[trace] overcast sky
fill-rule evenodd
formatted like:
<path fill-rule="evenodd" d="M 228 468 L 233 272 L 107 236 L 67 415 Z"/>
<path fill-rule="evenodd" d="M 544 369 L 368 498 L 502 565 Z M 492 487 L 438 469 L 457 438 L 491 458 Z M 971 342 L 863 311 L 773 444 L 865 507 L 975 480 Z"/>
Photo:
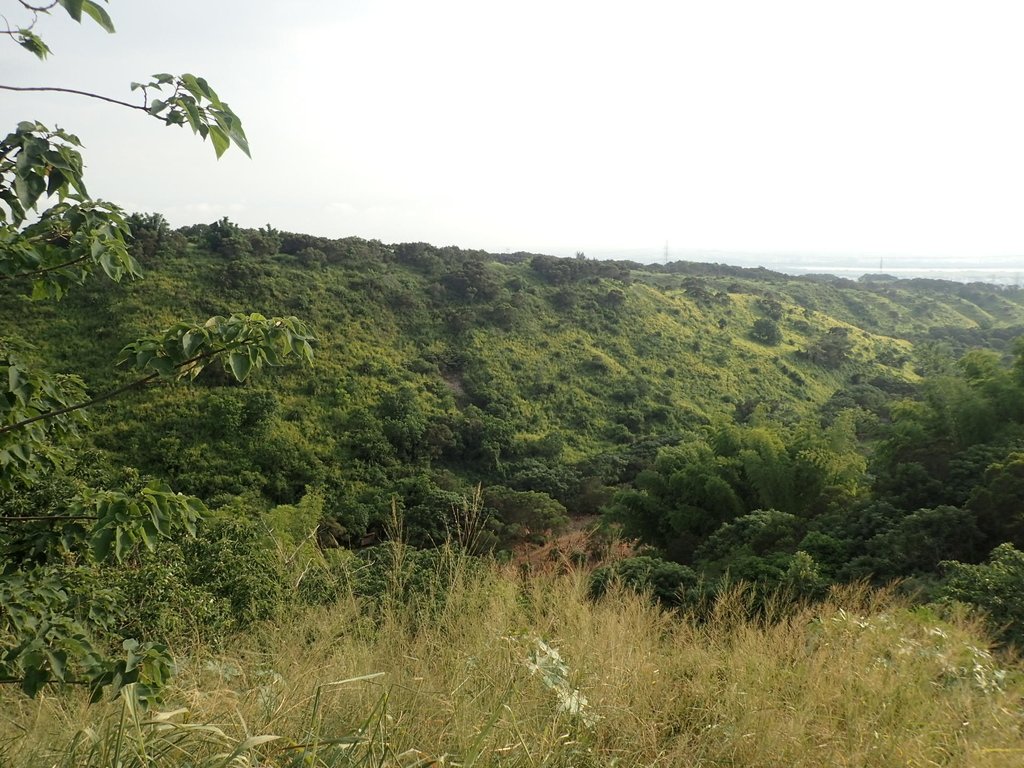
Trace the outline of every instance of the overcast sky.
<path fill-rule="evenodd" d="M 972 259 L 1024 255 L 1024 2 L 922 0 L 619 2 L 559 0 L 291 0 L 112 0 L 108 7 L 119 32 L 112 36 L 56 13 L 36 27 L 54 51 L 42 64 L 10 43 L 0 47 L 0 83 L 19 85 L 65 85 L 129 99 L 128 83 L 160 71 L 203 74 L 243 119 L 253 150 L 253 161 L 232 150 L 221 160 L 184 129 L 166 128 L 138 113 L 79 98 L 0 93 L 2 125 L 35 118 L 77 132 L 86 145 L 90 191 L 133 210 L 163 212 L 174 225 L 219 219 L 324 235 L 424 241 L 485 249 L 564 252 L 637 248 L 729 251 L 951 255 Z M 22 21 L 12 0 L 0 0 L 10 23 Z"/>

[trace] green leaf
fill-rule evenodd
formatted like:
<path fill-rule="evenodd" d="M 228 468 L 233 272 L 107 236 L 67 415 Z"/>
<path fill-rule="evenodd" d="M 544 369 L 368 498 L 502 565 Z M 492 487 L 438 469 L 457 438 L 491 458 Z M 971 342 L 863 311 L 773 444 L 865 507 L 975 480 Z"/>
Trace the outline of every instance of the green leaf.
<path fill-rule="evenodd" d="M 182 336 L 182 341 L 183 351 L 186 357 L 191 358 L 200 347 L 205 343 L 206 339 L 202 333 L 189 331 Z"/>
<path fill-rule="evenodd" d="M 34 697 L 48 681 L 49 677 L 45 668 L 39 665 L 34 665 L 25 669 L 24 675 L 21 686 L 22 690 L 30 697 Z"/>
<path fill-rule="evenodd" d="M 44 59 L 51 51 L 45 43 L 35 34 L 27 29 L 19 29 L 16 33 L 16 39 L 19 45 L 34 54 L 40 59 Z"/>
<path fill-rule="evenodd" d="M 46 655 L 55 678 L 62 681 L 66 679 L 67 654 L 62 651 L 52 652 L 48 651 Z"/>
<path fill-rule="evenodd" d="M 219 159 L 229 147 L 231 142 L 227 135 L 222 129 L 212 124 L 209 128 L 209 136 L 214 147 L 217 158 Z"/>
<path fill-rule="evenodd" d="M 107 527 L 95 533 L 90 542 L 90 547 L 93 559 L 99 562 L 103 562 L 109 559 L 111 549 L 114 539 L 114 529 Z"/>
<path fill-rule="evenodd" d="M 203 78 L 199 78 L 189 73 L 185 73 L 180 76 L 181 83 L 197 98 L 204 97 L 208 99 L 215 99 L 216 97 Z"/>
<path fill-rule="evenodd" d="M 186 96 L 176 98 L 176 103 L 185 111 L 190 125 L 197 133 L 201 127 L 205 127 L 195 100 Z"/>
<path fill-rule="evenodd" d="M 59 5 L 63 7 L 71 17 L 71 18 L 80 23 L 82 13 L 84 0 L 58 0 Z"/>
<path fill-rule="evenodd" d="M 147 364 L 148 367 L 156 371 L 162 376 L 169 376 L 173 374 L 175 370 L 174 362 L 168 358 L 164 357 L 152 357 Z"/>
<path fill-rule="evenodd" d="M 56 193 L 61 191 L 67 184 L 67 180 L 63 174 L 58 170 L 52 168 L 48 176 L 48 183 L 46 192 L 47 196 L 51 196 Z"/>
<path fill-rule="evenodd" d="M 26 208 L 30 208 L 35 199 L 32 195 L 29 185 L 29 180 L 20 174 L 15 177 L 14 184 L 15 193 L 20 203 Z"/>
<path fill-rule="evenodd" d="M 244 352 L 235 351 L 230 353 L 228 362 L 231 372 L 239 382 L 244 381 L 248 376 L 252 368 L 252 362 L 248 354 Z"/>
<path fill-rule="evenodd" d="M 228 109 L 226 104 L 221 104 L 222 108 L 214 111 L 214 115 L 217 125 L 228 134 L 230 138 L 243 152 L 247 157 L 251 157 L 247 140 L 239 118 L 232 112 Z"/>
<path fill-rule="evenodd" d="M 131 544 L 130 539 L 126 536 L 124 527 L 118 526 L 115 530 L 115 540 L 114 551 L 115 557 L 119 562 L 128 552 Z"/>
<path fill-rule="evenodd" d="M 20 390 L 27 380 L 22 371 L 15 365 L 11 364 L 8 368 L 8 388 L 11 393 L 16 393 Z"/>
<path fill-rule="evenodd" d="M 103 8 L 92 0 L 83 0 L 82 6 L 82 10 L 88 15 L 100 26 L 109 33 L 114 33 L 115 29 L 110 17 Z"/>
<path fill-rule="evenodd" d="M 160 535 L 157 527 L 151 519 L 147 519 L 142 522 L 142 539 L 144 544 L 151 552 L 155 552 Z"/>

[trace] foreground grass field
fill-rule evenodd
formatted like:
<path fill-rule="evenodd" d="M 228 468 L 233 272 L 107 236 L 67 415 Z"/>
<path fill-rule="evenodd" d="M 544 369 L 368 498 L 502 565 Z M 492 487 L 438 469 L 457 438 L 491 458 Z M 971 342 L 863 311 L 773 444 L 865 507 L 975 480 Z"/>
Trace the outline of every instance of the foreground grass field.
<path fill-rule="evenodd" d="M 159 711 L 142 712 L 116 701 L 88 707 L 83 696 L 53 690 L 31 702 L 10 691 L 0 693 L 0 764 L 12 766 L 427 766 L 1015 766 L 1024 763 L 1024 684 L 1015 663 L 989 655 L 979 625 L 957 614 L 940 618 L 925 609 L 910 609 L 889 595 L 853 589 L 835 593 L 826 603 L 766 618 L 751 618 L 751 595 L 739 588 L 718 602 L 703 622 L 664 612 L 636 594 L 616 590 L 595 603 L 588 598 L 586 574 L 531 575 L 454 556 L 442 560 L 436 586 L 411 603 L 384 598 L 371 604 L 349 596 L 328 609 L 304 612 L 241 637 L 221 650 L 201 649 L 182 654 L 180 672 Z"/>

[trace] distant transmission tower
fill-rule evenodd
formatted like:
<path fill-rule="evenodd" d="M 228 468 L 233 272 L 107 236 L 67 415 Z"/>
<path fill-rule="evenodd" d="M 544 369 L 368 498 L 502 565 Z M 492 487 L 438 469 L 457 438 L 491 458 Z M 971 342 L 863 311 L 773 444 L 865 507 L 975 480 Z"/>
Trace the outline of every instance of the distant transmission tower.
<path fill-rule="evenodd" d="M 666 239 L 664 246 L 663 255 L 663 263 L 667 265 L 669 261 L 669 243 Z"/>

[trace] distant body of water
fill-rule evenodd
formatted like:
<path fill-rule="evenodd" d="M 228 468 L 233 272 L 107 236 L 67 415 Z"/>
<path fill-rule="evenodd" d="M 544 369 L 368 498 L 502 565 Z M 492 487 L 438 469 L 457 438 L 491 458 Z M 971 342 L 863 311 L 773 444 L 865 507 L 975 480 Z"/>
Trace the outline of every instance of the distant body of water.
<path fill-rule="evenodd" d="M 596 258 L 626 259 L 649 263 L 662 263 L 666 260 L 720 263 L 744 267 L 762 267 L 775 271 L 793 275 L 830 274 L 855 280 L 866 274 L 885 274 L 900 278 L 922 278 L 946 280 L 965 283 L 980 282 L 998 285 L 1024 287 L 1024 256 L 985 257 L 976 259 L 943 257 L 848 255 L 796 254 L 774 253 L 768 254 L 708 251 L 679 251 L 659 252 L 651 248 L 642 249 L 598 250 L 586 254 Z"/>
<path fill-rule="evenodd" d="M 798 275 L 813 274 L 831 274 L 852 279 L 857 279 L 866 274 L 884 274 L 903 279 L 918 278 L 939 279 L 965 283 L 978 282 L 997 285 L 1024 287 L 1024 270 L 1019 269 L 1010 270 L 984 267 L 974 268 L 885 267 L 880 270 L 869 270 L 859 267 L 850 267 L 827 265 L 782 265 L 767 268 L 788 274 Z"/>
<path fill-rule="evenodd" d="M 772 256 L 760 258 L 761 266 L 794 275 L 821 273 L 856 279 L 866 274 L 884 274 L 900 278 L 918 278 L 939 279 L 965 283 L 978 282 L 1007 286 L 1024 286 L 1024 257 L 973 261 L 936 258 L 904 257 L 892 257 L 880 259 L 855 258 L 845 259 L 841 257 L 825 258 Z"/>

